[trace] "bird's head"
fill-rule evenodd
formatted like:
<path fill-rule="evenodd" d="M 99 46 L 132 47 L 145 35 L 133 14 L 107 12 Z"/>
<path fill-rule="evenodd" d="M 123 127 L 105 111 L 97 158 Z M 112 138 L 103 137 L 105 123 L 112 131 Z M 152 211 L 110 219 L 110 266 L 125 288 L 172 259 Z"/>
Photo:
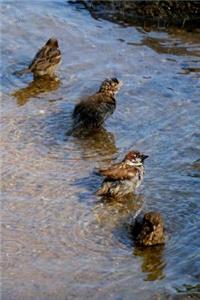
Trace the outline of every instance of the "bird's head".
<path fill-rule="evenodd" d="M 113 96 L 117 93 L 123 84 L 122 81 L 121 81 L 116 78 L 113 78 L 109 79 L 105 79 L 102 83 L 100 87 L 99 92 L 100 92 Z"/>
<path fill-rule="evenodd" d="M 142 165 L 143 164 L 145 159 L 148 158 L 148 155 L 144 155 L 144 154 L 138 151 L 131 151 L 127 153 L 124 159 L 124 160 L 127 164 L 135 166 L 140 165 Z"/>

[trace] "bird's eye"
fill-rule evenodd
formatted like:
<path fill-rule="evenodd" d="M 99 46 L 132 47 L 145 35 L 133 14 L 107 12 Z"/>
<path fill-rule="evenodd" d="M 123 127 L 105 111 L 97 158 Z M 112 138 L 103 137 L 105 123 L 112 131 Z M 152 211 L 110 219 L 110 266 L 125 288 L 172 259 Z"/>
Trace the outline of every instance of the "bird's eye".
<path fill-rule="evenodd" d="M 119 82 L 117 78 L 112 78 L 112 80 L 113 82 L 118 84 Z"/>

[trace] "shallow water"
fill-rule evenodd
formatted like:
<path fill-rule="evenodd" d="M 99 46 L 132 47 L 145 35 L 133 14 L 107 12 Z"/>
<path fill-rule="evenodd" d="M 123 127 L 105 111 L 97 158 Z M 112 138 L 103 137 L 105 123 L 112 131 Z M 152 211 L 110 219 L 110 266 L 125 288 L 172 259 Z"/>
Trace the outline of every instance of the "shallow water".
<path fill-rule="evenodd" d="M 197 34 L 174 30 L 167 32 L 145 32 L 140 28 L 125 26 L 102 20 L 94 20 L 87 11 L 60 0 L 51 2 L 39 1 L 3 1 L 1 5 L 2 39 L 2 103 L 1 107 L 2 139 L 1 143 L 2 167 L 2 261 L 3 265 L 2 286 L 2 300 L 56 299 L 165 299 L 167 294 L 185 290 L 186 285 L 196 286 L 200 280 L 200 201 L 199 183 L 200 177 L 199 116 L 200 82 L 199 78 L 200 58 L 200 38 Z M 85 139 L 67 135 L 71 125 L 71 112 L 79 97 L 95 92 L 103 79 L 114 75 L 125 82 L 117 97 L 117 109 L 106 125 L 106 130 Z M 102 181 L 94 172 L 95 168 L 105 166 L 116 159 L 121 159 L 128 149 L 139 149 L 150 156 L 146 163 L 146 173 L 144 182 L 137 196 L 120 202 L 103 202 L 95 197 L 94 192 Z M 13 72 L 24 67 L 48 38 L 53 35 L 59 39 L 63 57 L 62 64 L 58 72 L 59 82 L 32 82 L 32 76 L 17 77 Z M 167 241 L 165 246 L 143 251 L 134 248 L 128 228 L 130 222 L 139 211 L 152 209 L 162 212 L 166 225 Z"/>

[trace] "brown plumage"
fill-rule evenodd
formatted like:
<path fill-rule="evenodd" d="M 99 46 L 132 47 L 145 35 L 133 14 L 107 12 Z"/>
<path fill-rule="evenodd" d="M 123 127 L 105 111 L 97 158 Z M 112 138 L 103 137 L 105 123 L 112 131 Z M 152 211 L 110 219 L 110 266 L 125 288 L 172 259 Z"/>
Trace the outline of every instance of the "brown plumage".
<path fill-rule="evenodd" d="M 36 54 L 30 65 L 25 69 L 16 73 L 19 75 L 21 75 L 25 73 L 29 73 L 32 72 L 35 78 L 44 76 L 48 76 L 54 78 L 55 76 L 55 71 L 59 64 L 61 60 L 61 52 L 59 48 L 58 42 L 56 38 L 50 38 L 46 43 Z"/>
<path fill-rule="evenodd" d="M 133 231 L 134 236 L 135 234 L 135 241 L 136 245 L 141 246 L 150 246 L 159 244 L 163 244 L 165 242 L 164 229 L 164 225 L 162 217 L 160 213 L 155 212 L 151 212 L 145 213 L 145 214 L 142 220 L 136 219 L 135 225 Z"/>
<path fill-rule="evenodd" d="M 122 82 L 115 78 L 110 78 L 112 79 L 107 79 L 103 81 L 99 90 L 96 94 L 87 97 L 81 100 L 75 107 L 73 113 L 74 124 L 74 128 L 80 127 L 93 128 L 97 128 L 102 126 L 107 118 L 113 113 L 116 107 L 116 101 L 114 97 L 122 85 Z"/>
<path fill-rule="evenodd" d="M 143 179 L 144 173 L 144 167 L 143 162 L 148 156 L 141 153 L 137 151 L 130 151 L 125 157 L 122 162 L 113 165 L 106 169 L 99 170 L 100 174 L 105 177 L 101 187 L 96 193 L 97 196 L 101 196 L 105 195 L 112 196 L 122 196 L 136 191 L 136 190 L 140 185 Z"/>

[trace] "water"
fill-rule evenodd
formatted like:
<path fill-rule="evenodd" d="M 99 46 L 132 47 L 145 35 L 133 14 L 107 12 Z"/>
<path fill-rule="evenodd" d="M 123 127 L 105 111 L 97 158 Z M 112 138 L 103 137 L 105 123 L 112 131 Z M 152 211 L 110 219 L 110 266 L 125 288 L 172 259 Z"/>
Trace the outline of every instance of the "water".
<path fill-rule="evenodd" d="M 63 0 L 50 2 L 40 1 L 5 1 L 1 2 L 2 42 L 2 102 L 1 109 L 2 139 L 1 143 L 2 167 L 2 262 L 3 266 L 2 285 L 2 300 L 56 299 L 166 299 L 167 295 L 196 286 L 200 279 L 200 204 L 199 179 L 200 175 L 199 118 L 200 86 L 199 82 L 200 50 L 199 35 L 178 30 L 145 32 L 139 27 L 124 26 L 100 19 L 95 21 L 86 10 L 76 8 Z M 114 75 L 125 82 L 117 97 L 117 109 L 106 125 L 106 130 L 97 135 L 85 138 L 68 137 L 67 133 L 71 125 L 71 113 L 78 98 L 96 91 L 103 79 Z M 103 202 L 95 197 L 94 192 L 100 185 L 101 179 L 93 172 L 96 168 L 106 166 L 116 159 L 120 160 L 129 149 L 138 149 L 149 155 L 146 165 L 145 180 L 137 196 L 120 202 Z M 58 38 L 63 56 L 62 64 L 58 72 L 58 83 L 32 82 L 32 76 L 16 77 L 13 72 L 25 66 L 48 38 L 53 35 Z M 138 211 L 151 209 L 162 212 L 167 233 L 166 246 L 143 250 L 135 249 L 127 226 Z"/>

